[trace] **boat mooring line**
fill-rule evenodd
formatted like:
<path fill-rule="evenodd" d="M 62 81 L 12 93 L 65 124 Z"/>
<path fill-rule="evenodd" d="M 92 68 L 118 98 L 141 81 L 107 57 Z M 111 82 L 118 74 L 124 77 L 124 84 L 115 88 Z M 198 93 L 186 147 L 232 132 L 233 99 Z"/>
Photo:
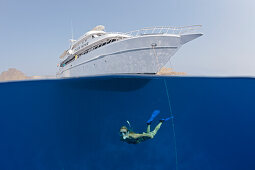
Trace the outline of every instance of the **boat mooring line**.
<path fill-rule="evenodd" d="M 178 159 L 177 148 L 176 139 L 175 126 L 174 122 L 174 116 L 172 110 L 170 99 L 168 90 L 167 85 L 164 77 L 163 81 L 164 80 L 165 87 L 168 101 L 170 114 L 171 114 L 171 118 L 172 116 L 173 118 L 171 119 L 172 123 L 173 134 L 174 140 L 175 156 L 176 168 L 176 170 L 178 169 Z"/>

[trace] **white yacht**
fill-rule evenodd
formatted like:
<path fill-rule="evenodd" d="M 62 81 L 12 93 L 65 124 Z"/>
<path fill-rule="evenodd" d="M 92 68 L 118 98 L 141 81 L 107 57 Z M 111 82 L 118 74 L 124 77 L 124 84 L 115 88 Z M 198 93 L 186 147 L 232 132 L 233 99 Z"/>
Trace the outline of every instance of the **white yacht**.
<path fill-rule="evenodd" d="M 112 33 L 104 31 L 104 26 L 99 25 L 76 40 L 71 39 L 71 47 L 63 53 L 60 58 L 59 70 L 56 77 L 72 77 L 93 75 L 114 74 L 155 74 L 166 64 L 179 48 L 184 44 L 202 35 L 202 33 L 197 32 L 197 29 L 201 27 L 200 25 L 181 27 L 158 27 L 146 28 L 126 33 L 120 33 L 118 32 Z"/>

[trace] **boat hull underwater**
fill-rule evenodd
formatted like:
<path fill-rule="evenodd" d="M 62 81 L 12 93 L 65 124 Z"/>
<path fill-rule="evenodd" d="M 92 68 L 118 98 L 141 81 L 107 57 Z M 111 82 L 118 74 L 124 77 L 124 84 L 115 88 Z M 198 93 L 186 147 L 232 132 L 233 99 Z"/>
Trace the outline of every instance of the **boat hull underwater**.
<path fill-rule="evenodd" d="M 255 169 L 254 155 L 255 151 L 255 126 L 254 122 L 255 118 L 254 98 L 255 94 L 255 78 L 219 78 L 191 77 L 135 76 L 103 76 L 53 80 L 29 81 L 0 83 L 1 100 L 0 105 L 1 110 L 0 119 L 0 169 L 36 169 L 40 170 L 51 169 L 103 169 L 107 170 L 118 169 L 126 170 L 135 169 L 180 169 L 200 170 L 209 169 Z M 152 128 L 156 125 L 159 119 L 170 116 L 170 105 L 174 119 L 164 122 L 160 129 L 154 138 L 139 144 L 128 144 L 120 141 L 119 130 L 122 125 L 127 125 L 127 119 L 135 132 L 144 132 L 146 128 L 146 122 L 153 111 L 158 108 L 161 112 L 152 124 Z"/>

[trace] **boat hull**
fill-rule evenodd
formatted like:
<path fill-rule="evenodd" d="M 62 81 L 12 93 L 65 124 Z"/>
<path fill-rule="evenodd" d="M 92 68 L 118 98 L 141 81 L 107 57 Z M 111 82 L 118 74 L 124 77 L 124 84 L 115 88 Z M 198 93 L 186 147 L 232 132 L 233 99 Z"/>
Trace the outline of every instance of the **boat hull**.
<path fill-rule="evenodd" d="M 135 38 L 130 38 L 115 42 L 99 48 L 81 56 L 76 60 L 62 68 L 58 74 L 59 77 L 72 77 L 92 75 L 113 74 L 126 74 L 149 73 L 155 74 L 165 65 L 181 46 L 181 40 L 180 36 L 174 35 L 148 35 Z"/>

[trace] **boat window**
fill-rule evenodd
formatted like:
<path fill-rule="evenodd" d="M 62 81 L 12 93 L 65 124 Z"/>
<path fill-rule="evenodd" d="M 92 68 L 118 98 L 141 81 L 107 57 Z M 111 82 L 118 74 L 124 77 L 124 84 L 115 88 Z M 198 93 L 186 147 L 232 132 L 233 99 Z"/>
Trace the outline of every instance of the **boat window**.
<path fill-rule="evenodd" d="M 98 45 L 94 46 L 89 49 L 87 49 L 87 50 L 83 52 L 79 55 L 77 56 L 80 57 L 82 55 L 84 55 L 96 49 L 108 44 L 112 42 L 118 41 L 118 39 L 111 39 L 109 40 L 104 42 Z M 74 56 L 72 59 L 66 62 L 66 64 L 67 64 L 73 61 L 74 60 Z M 92 38 L 95 38 L 94 34 L 93 36 L 92 34 Z M 86 44 L 87 45 L 82 45 L 82 47 L 88 45 Z"/>

